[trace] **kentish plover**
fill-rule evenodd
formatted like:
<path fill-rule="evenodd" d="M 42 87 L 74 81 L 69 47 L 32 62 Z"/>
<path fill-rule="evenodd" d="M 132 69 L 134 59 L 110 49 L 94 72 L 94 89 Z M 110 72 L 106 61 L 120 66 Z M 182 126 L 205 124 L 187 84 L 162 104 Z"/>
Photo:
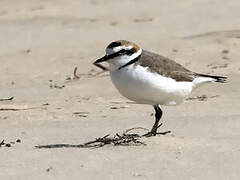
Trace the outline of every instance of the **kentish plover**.
<path fill-rule="evenodd" d="M 162 114 L 161 105 L 177 105 L 183 102 L 190 93 L 196 88 L 203 84 L 210 82 L 225 82 L 227 77 L 203 74 L 192 72 L 181 65 L 170 59 L 162 56 L 142 49 L 134 43 L 124 40 L 119 40 L 111 43 L 106 48 L 106 55 L 94 62 L 95 65 L 105 61 L 109 63 L 110 76 L 113 83 L 120 93 L 127 98 L 140 104 L 146 104 L 153 105 L 155 112 L 155 122 L 150 132 L 145 135 L 150 136 L 158 134 L 157 131 L 160 118 L 161 120 Z"/>

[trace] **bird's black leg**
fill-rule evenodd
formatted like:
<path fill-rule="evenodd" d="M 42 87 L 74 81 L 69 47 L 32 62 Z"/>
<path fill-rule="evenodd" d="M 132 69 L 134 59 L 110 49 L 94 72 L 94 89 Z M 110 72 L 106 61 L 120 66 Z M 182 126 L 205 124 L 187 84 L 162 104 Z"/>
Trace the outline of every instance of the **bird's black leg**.
<path fill-rule="evenodd" d="M 157 132 L 157 129 L 162 126 L 162 123 L 159 124 L 159 122 L 161 118 L 163 113 L 160 107 L 160 105 L 156 104 L 158 105 L 155 105 L 153 106 L 155 110 L 155 122 L 151 130 L 151 131 L 146 134 L 142 135 L 146 137 L 156 136 L 158 134 L 164 135 L 169 133 L 172 131 L 161 132 Z"/>

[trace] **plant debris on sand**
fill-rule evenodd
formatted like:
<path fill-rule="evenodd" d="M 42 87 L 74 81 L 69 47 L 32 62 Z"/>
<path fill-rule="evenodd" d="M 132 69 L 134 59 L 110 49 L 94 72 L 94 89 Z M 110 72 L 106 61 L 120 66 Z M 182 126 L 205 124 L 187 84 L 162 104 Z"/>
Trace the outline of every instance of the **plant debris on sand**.
<path fill-rule="evenodd" d="M 133 127 L 135 128 L 131 128 L 124 131 L 121 135 L 117 133 L 113 136 L 110 136 L 109 134 L 102 137 L 97 138 L 94 140 L 81 144 L 73 145 L 75 144 L 59 144 L 39 145 L 34 147 L 40 149 L 46 148 L 44 149 L 59 148 L 97 148 L 102 147 L 106 145 L 121 146 L 133 146 L 148 145 L 140 140 L 143 138 L 146 138 L 157 135 L 165 135 L 171 133 L 171 131 L 168 131 L 157 133 L 154 135 L 151 134 L 151 136 L 146 136 L 146 134 L 142 135 L 140 135 L 136 133 L 129 133 L 130 131 L 137 130 L 146 130 L 148 131 L 148 129 L 140 127 Z M 157 127 L 159 128 L 162 124 L 161 124 Z M 148 135 L 150 133 L 147 133 L 147 134 Z"/>
<path fill-rule="evenodd" d="M 82 147 L 87 147 L 85 148 L 92 147 L 100 147 L 104 146 L 108 144 L 112 144 L 116 146 L 117 145 L 127 146 L 134 145 L 132 146 L 141 145 L 147 145 L 141 141 L 140 140 L 141 136 L 140 136 L 137 134 L 127 134 L 123 133 L 122 135 L 117 134 L 112 137 L 110 137 L 110 135 L 103 136 L 105 137 L 97 138 L 96 140 L 90 141 L 86 143 L 83 144 Z"/>
<path fill-rule="evenodd" d="M 70 144 L 56 144 L 44 145 L 34 146 L 39 149 L 44 148 L 50 149 L 51 148 L 65 148 L 63 147 L 70 148 L 96 148 L 111 144 L 115 146 L 120 146 L 118 145 L 125 146 L 132 146 L 143 145 L 147 145 L 141 141 L 140 142 L 140 138 L 143 137 L 138 135 L 139 134 L 121 134 L 123 135 L 116 134 L 112 137 L 111 138 L 109 134 L 102 137 L 98 138 L 97 138 L 94 140 L 81 144 L 76 145 Z"/>

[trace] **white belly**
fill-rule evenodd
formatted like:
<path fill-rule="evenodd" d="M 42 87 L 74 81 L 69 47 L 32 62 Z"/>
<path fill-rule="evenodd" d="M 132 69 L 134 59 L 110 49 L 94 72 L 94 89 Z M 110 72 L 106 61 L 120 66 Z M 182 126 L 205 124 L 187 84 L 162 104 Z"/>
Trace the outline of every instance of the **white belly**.
<path fill-rule="evenodd" d="M 147 70 L 147 68 L 137 65 L 131 65 L 120 70 L 116 70 L 109 72 L 113 83 L 121 94 L 129 99 L 142 104 L 149 104 L 153 105 L 157 104 L 164 105 L 175 105 L 180 103 L 191 93 L 193 86 L 193 82 L 177 82 L 171 78 L 167 78 L 156 73 L 153 73 Z"/>

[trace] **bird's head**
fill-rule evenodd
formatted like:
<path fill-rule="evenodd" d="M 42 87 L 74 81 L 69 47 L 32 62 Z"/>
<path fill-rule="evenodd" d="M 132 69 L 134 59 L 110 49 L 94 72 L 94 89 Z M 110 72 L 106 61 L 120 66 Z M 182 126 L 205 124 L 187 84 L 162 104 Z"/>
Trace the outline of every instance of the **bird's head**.
<path fill-rule="evenodd" d="M 134 61 L 136 58 L 140 57 L 142 53 L 142 49 L 137 45 L 135 43 L 124 40 L 120 40 L 112 42 L 106 47 L 106 54 L 102 58 L 98 59 L 94 62 L 94 64 L 98 64 L 102 62 L 107 62 L 109 63 L 110 71 L 123 68 L 123 66 L 127 64 Z"/>

